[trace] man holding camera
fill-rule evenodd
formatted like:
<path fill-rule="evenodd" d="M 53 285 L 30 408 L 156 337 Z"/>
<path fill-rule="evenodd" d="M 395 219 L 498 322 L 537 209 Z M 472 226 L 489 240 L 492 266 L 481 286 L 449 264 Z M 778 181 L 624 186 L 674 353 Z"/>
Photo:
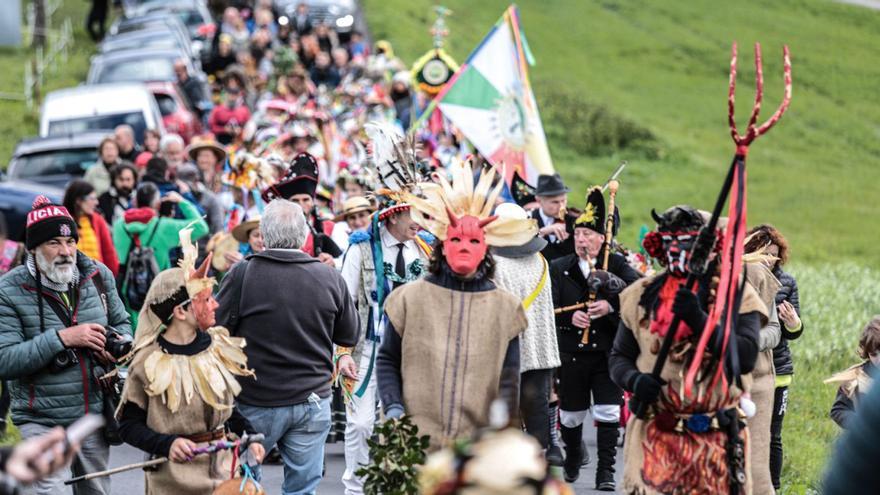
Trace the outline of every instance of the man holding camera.
<path fill-rule="evenodd" d="M 12 398 L 11 417 L 25 439 L 43 434 L 56 426 L 66 427 L 86 413 L 103 414 L 105 395 L 99 378 L 112 368 L 112 363 L 131 347 L 125 340 L 130 332 L 128 316 L 117 294 L 113 275 L 108 268 L 77 251 L 78 232 L 76 222 L 64 207 L 53 204 L 41 195 L 35 201 L 26 221 L 27 263 L 10 271 L 0 281 L 0 379 L 10 380 Z M 86 437 L 72 464 L 74 476 L 107 469 L 109 447 L 101 431 Z M 55 494 L 63 491 L 62 482 L 68 474 L 64 470 L 33 484 L 36 494 Z M 109 478 L 79 483 L 76 494 L 110 494 Z"/>

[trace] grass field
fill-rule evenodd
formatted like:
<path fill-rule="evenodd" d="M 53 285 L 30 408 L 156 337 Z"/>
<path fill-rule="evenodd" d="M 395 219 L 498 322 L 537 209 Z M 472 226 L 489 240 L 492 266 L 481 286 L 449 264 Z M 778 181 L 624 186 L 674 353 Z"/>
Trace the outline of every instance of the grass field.
<path fill-rule="evenodd" d="M 790 44 L 795 88 L 791 108 L 779 125 L 754 145 L 749 156 L 749 223 L 771 222 L 786 234 L 792 246 L 792 271 L 799 280 L 806 333 L 792 345 L 796 370 L 784 431 L 786 450 L 783 493 L 804 493 L 818 488 L 821 471 L 838 430 L 827 416 L 836 391 L 821 380 L 854 363 L 858 334 L 871 315 L 880 313 L 880 273 L 877 269 L 879 258 L 880 194 L 875 189 L 880 177 L 880 107 L 875 96 L 880 70 L 874 42 L 880 32 L 880 12 L 819 0 L 717 2 L 525 0 L 519 2 L 522 23 L 537 64 L 530 72 L 556 167 L 577 192 L 569 196 L 576 207 L 588 185 L 603 182 L 621 159 L 630 160 L 617 200 L 623 216 L 622 242 L 634 246 L 639 226 L 650 223 L 649 210 L 685 202 L 709 209 L 716 196 L 733 151 L 726 120 L 726 95 L 730 44 L 735 38 L 740 44 L 737 110 L 742 129 L 754 96 L 753 42 L 760 41 L 764 50 L 765 118 L 779 103 L 782 90 L 781 45 Z M 402 59 L 410 62 L 430 48 L 431 0 L 363 0 L 373 39 L 388 39 Z M 462 63 L 508 4 L 502 1 L 447 0 L 441 3 L 450 9 L 448 51 Z"/>
<path fill-rule="evenodd" d="M 94 45 L 84 30 L 84 20 L 89 7 L 89 2 L 76 0 L 61 2 L 61 6 L 53 17 L 53 27 L 58 28 L 64 18 L 70 18 L 74 28 L 74 43 L 70 51 L 66 62 L 56 64 L 46 72 L 44 83 L 43 92 L 77 85 L 84 81 L 89 67 L 89 58 L 94 50 Z M 0 113 L 3 117 L 0 121 L 0 169 L 5 169 L 17 141 L 25 137 L 33 136 L 38 133 L 39 115 L 39 107 L 29 112 L 23 101 L 0 99 Z M 27 45 L 17 50 L 6 47 L 0 49 L 0 92 L 23 94 L 25 67 L 30 60 L 31 50 Z"/>
<path fill-rule="evenodd" d="M 673 202 L 686 201 L 710 208 L 733 151 L 726 122 L 726 94 L 730 43 L 740 41 L 740 74 L 737 106 L 740 126 L 744 126 L 754 93 L 751 43 L 759 40 L 764 46 L 765 115 L 779 103 L 782 89 L 781 44 L 789 43 L 793 56 L 794 102 L 780 125 L 754 145 L 749 157 L 750 220 L 777 224 L 790 238 L 800 261 L 863 260 L 877 264 L 880 253 L 875 247 L 880 194 L 873 188 L 878 179 L 880 105 L 874 96 L 880 73 L 874 42 L 880 32 L 880 12 L 821 0 L 715 2 L 526 0 L 519 3 L 522 23 L 538 64 L 530 70 L 546 127 L 553 128 L 556 116 L 570 111 L 557 103 L 573 93 L 584 109 L 600 104 L 617 117 L 632 121 L 658 138 L 660 159 L 650 159 L 625 148 L 611 154 L 591 155 L 547 129 L 556 168 L 580 191 L 606 178 L 621 157 L 631 159 L 619 197 L 624 223 L 624 240 L 632 243 L 639 226 L 649 221 L 649 208 L 665 208 Z M 398 55 L 410 62 L 430 47 L 431 0 L 364 0 L 367 17 L 374 39 L 390 39 Z M 506 7 L 505 1 L 449 0 L 442 3 L 451 9 L 449 51 L 461 63 Z M 568 126 L 567 131 L 590 132 Z"/>

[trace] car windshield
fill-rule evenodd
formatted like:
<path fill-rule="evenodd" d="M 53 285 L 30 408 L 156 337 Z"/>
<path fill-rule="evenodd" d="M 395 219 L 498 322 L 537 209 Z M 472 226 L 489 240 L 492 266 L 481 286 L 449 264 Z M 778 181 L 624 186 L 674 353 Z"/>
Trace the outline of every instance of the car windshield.
<path fill-rule="evenodd" d="M 179 109 L 177 103 L 171 95 L 158 93 L 154 95 L 160 110 L 162 116 L 165 117 L 174 113 Z"/>
<path fill-rule="evenodd" d="M 174 57 L 166 58 L 151 58 L 127 60 L 103 64 L 100 68 L 94 83 L 136 82 L 155 81 L 175 81 L 175 75 L 173 69 Z"/>
<path fill-rule="evenodd" d="M 114 40 L 101 47 L 103 52 L 123 51 L 138 48 L 156 48 L 165 49 L 170 48 L 175 49 L 180 47 L 176 39 L 169 32 L 153 37 L 132 38 L 120 40 Z"/>
<path fill-rule="evenodd" d="M 136 137 L 141 138 L 147 126 L 143 112 L 130 112 L 124 113 L 102 115 L 83 117 L 61 120 L 54 120 L 49 123 L 48 130 L 48 135 L 76 134 L 91 130 L 108 130 L 108 134 L 119 125 L 124 124 L 130 125 L 134 129 Z"/>
<path fill-rule="evenodd" d="M 204 22 L 204 20 L 197 10 L 177 10 L 175 13 L 180 20 L 187 28 L 191 35 L 196 33 L 198 29 Z"/>
<path fill-rule="evenodd" d="M 71 149 L 57 150 L 21 156 L 14 159 L 13 178 L 20 178 L 24 179 L 59 174 L 68 174 L 81 177 L 88 168 L 96 163 L 97 157 L 96 148 L 91 147 L 84 149 Z"/>

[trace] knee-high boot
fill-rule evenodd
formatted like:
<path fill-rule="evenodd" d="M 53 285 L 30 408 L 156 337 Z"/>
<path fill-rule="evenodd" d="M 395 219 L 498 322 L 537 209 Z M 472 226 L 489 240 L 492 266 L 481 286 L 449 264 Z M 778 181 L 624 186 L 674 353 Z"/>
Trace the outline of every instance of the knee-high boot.
<path fill-rule="evenodd" d="M 619 433 L 619 427 L 618 423 L 611 423 L 597 422 L 597 443 L 598 457 L 596 473 L 596 489 L 602 491 L 614 491 L 616 488 L 614 476 L 615 470 L 616 452 Z"/>
<path fill-rule="evenodd" d="M 582 439 L 582 434 L 583 424 L 570 428 L 563 425 L 561 428 L 562 438 L 565 444 L 565 448 L 566 456 L 563 467 L 565 480 L 570 483 L 577 480 L 586 454 L 586 449 Z"/>

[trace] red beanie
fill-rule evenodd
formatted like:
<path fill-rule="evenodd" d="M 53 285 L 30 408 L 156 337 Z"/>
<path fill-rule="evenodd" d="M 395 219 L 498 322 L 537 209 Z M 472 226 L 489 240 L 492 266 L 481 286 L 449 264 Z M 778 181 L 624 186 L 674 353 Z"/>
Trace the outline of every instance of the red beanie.
<path fill-rule="evenodd" d="M 78 241 L 78 234 L 76 222 L 65 207 L 53 204 L 46 196 L 39 195 L 32 205 L 32 210 L 28 213 L 26 221 L 26 247 L 30 250 L 56 237 L 72 237 Z"/>

